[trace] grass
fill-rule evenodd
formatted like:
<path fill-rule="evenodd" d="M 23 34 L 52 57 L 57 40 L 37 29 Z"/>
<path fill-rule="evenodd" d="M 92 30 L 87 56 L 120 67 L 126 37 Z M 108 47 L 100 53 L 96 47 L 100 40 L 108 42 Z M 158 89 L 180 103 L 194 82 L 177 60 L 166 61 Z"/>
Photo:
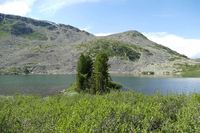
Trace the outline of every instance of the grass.
<path fill-rule="evenodd" d="M 78 132 L 82 133 L 85 132 L 117 132 L 168 132 L 200 132 L 200 94 L 187 95 L 175 95 L 163 96 L 159 95 L 149 96 L 134 92 L 128 91 L 126 92 L 113 92 L 109 94 L 103 95 L 73 94 L 75 95 L 58 95 L 49 97 L 27 96 L 18 95 L 10 97 L 0 97 L 0 132 L 14 132 L 18 133 L 29 132 Z"/>
<path fill-rule="evenodd" d="M 3 37 L 10 35 L 12 30 L 13 26 L 17 24 L 17 21 L 10 19 L 4 19 L 4 21 L 2 22 L 0 22 L 0 38 Z M 37 32 L 32 32 L 34 33 L 25 34 L 27 35 L 22 34 L 21 36 L 30 40 L 39 40 L 44 41 L 48 40 L 48 37 L 45 35 L 41 33 Z"/>
<path fill-rule="evenodd" d="M 21 68 L 17 67 L 7 67 L 9 68 L 0 69 L 0 74 L 5 75 L 7 74 L 14 75 L 22 74 L 22 72 Z"/>
<path fill-rule="evenodd" d="M 176 57 L 172 57 L 168 60 L 171 61 L 180 60 L 182 58 L 180 57 L 174 56 Z"/>
<path fill-rule="evenodd" d="M 48 44 L 44 44 L 42 45 L 38 45 L 31 47 L 31 49 L 30 50 L 35 53 L 39 52 L 43 52 L 49 48 L 51 46 Z"/>
<path fill-rule="evenodd" d="M 195 61 L 200 62 L 200 58 L 196 58 L 198 59 L 195 59 Z"/>
<path fill-rule="evenodd" d="M 12 26 L 17 22 L 9 19 L 5 19 L 1 22 L 0 23 L 0 31 L 8 34 L 9 33 L 10 34 L 12 27 Z"/>
<path fill-rule="evenodd" d="M 24 37 L 29 39 L 30 40 L 39 40 L 44 41 L 48 40 L 47 36 L 41 33 L 37 32 L 33 32 L 33 33 L 26 35 L 24 35 Z"/>
<path fill-rule="evenodd" d="M 0 31 L 0 39 L 5 37 L 9 35 L 8 34 L 4 32 Z"/>
<path fill-rule="evenodd" d="M 1 24 L 4 22 L 0 22 L 0 38 L 3 38 L 9 35 L 10 35 L 11 25 L 10 23 L 5 24 Z"/>
<path fill-rule="evenodd" d="M 29 69 L 34 65 L 34 63 L 31 63 L 27 64 L 21 67 L 14 67 L 16 66 L 4 68 L 0 68 L 0 75 L 17 75 L 28 74 L 27 71 Z"/>
<path fill-rule="evenodd" d="M 181 66 L 182 68 L 182 76 L 185 77 L 200 77 L 200 64 L 192 65 L 191 65 L 186 64 Z"/>
<path fill-rule="evenodd" d="M 149 52 L 148 50 L 139 47 L 139 46 L 127 44 L 119 41 L 108 39 L 99 39 L 91 41 L 86 44 L 82 44 L 79 48 L 83 48 L 85 49 L 85 53 L 87 53 L 93 57 L 95 57 L 96 54 L 100 52 L 103 52 L 107 54 L 108 56 L 112 57 L 116 56 L 117 57 L 123 58 L 122 59 L 134 61 L 139 59 L 142 51 Z"/>

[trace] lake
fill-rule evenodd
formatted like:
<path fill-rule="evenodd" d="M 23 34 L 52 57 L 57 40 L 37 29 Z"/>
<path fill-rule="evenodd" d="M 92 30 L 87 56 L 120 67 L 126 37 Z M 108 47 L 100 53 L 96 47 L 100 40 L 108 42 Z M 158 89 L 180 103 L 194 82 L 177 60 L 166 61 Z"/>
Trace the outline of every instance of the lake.
<path fill-rule="evenodd" d="M 4 95 L 25 94 L 33 94 L 45 96 L 48 95 L 52 95 L 57 93 L 68 87 L 75 79 L 75 75 L 3 75 L 1 76 L 0 77 L 0 95 Z M 125 89 L 133 89 L 133 90 L 147 94 L 153 94 L 158 92 L 162 94 L 166 94 L 177 93 L 179 94 L 184 93 L 186 94 L 191 93 L 200 93 L 200 78 L 163 78 L 141 77 L 119 76 L 112 76 L 113 80 L 123 85 Z"/>

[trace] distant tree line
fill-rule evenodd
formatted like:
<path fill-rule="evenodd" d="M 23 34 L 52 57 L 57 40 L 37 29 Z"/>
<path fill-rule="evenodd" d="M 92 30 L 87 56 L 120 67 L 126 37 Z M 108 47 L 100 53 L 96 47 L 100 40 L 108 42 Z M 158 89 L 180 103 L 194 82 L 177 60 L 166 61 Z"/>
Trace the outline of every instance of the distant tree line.
<path fill-rule="evenodd" d="M 86 92 L 92 94 L 101 94 L 110 92 L 111 89 L 118 89 L 118 90 L 122 88 L 122 86 L 113 82 L 110 76 L 108 71 L 109 67 L 108 62 L 108 56 L 104 53 L 99 53 L 98 55 L 97 53 L 95 60 L 93 61 L 91 57 L 88 55 L 81 54 L 78 61 L 77 66 L 77 71 L 76 82 L 77 88 L 76 86 L 76 91 L 81 92 Z"/>

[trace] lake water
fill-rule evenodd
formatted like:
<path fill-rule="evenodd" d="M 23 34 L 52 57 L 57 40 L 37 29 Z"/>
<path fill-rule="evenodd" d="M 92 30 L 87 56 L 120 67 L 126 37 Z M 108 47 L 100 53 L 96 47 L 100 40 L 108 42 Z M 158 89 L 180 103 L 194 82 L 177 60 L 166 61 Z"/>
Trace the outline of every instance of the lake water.
<path fill-rule="evenodd" d="M 24 94 L 33 94 L 45 96 L 47 95 L 51 95 L 55 94 L 68 87 L 75 79 L 75 75 L 19 75 L 21 76 L 15 75 L 17 76 L 11 75 L 6 75 L 4 76 L 0 76 L 0 95 L 12 95 L 21 93 Z M 158 78 L 142 77 L 116 76 L 112 76 L 113 80 L 120 83 L 127 89 L 133 89 L 133 90 L 147 94 L 153 94 L 158 92 L 162 94 L 176 93 L 180 94 L 181 93 L 200 93 L 200 78 Z"/>

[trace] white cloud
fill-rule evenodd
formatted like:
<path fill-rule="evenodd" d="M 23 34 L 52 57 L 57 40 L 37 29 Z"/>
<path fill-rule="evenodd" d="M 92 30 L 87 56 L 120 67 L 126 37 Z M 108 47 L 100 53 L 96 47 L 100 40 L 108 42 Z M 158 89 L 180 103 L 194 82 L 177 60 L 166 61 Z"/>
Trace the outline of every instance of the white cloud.
<path fill-rule="evenodd" d="M 58 10 L 63 8 L 63 7 L 77 4 L 91 2 L 97 2 L 101 0 L 44 0 L 42 1 L 41 2 L 40 11 L 43 12 L 49 12 L 54 13 Z"/>
<path fill-rule="evenodd" d="M 200 39 L 185 38 L 183 37 L 172 34 L 171 34 L 164 32 L 158 32 L 156 33 L 144 33 L 149 39 L 159 44 L 161 44 L 170 48 L 180 53 L 192 58 L 197 57 L 199 54 L 200 56 Z"/>
<path fill-rule="evenodd" d="M 27 13 L 31 12 L 32 5 L 33 5 L 36 0 L 7 0 L 4 2 L 0 3 L 0 11 L 1 13 L 10 14 L 19 15 L 23 16 L 29 14 Z"/>
<path fill-rule="evenodd" d="M 60 9 L 64 8 L 63 7 L 77 4 L 91 2 L 97 2 L 101 0 L 6 0 L 2 2 L 0 0 L 0 11 L 1 13 L 17 15 L 25 16 L 26 15 L 32 11 L 34 4 L 36 4 L 36 6 L 39 12 L 42 13 L 47 13 L 51 14 L 54 13 Z"/>

